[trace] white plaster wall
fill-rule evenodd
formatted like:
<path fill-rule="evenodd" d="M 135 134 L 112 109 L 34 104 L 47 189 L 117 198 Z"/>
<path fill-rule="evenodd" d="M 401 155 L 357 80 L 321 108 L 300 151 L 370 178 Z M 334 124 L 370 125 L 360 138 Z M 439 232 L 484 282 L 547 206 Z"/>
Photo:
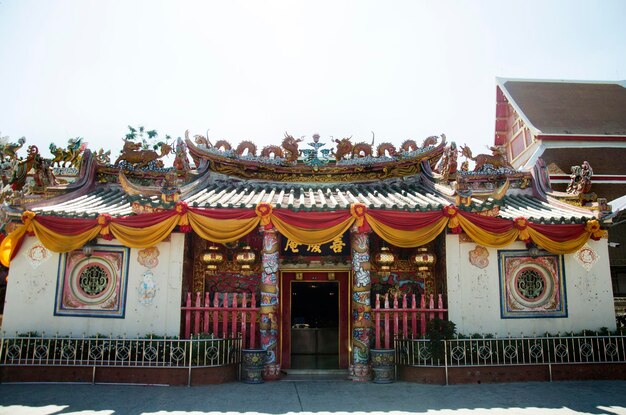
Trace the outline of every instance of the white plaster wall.
<path fill-rule="evenodd" d="M 473 250 L 477 244 L 473 242 L 460 242 L 459 235 L 446 235 L 446 258 L 449 319 L 456 324 L 457 332 L 465 334 L 480 333 L 489 333 L 501 336 L 525 334 L 524 335 L 577 331 L 606 327 L 613 331 L 616 327 L 610 271 L 607 240 L 594 241 L 590 240 L 587 244 L 598 253 L 599 258 L 590 271 L 586 271 L 577 261 L 573 254 L 565 255 L 565 280 L 568 316 L 564 318 L 532 318 L 502 319 L 500 309 L 500 293 L 497 249 L 489 248 L 489 265 L 483 270 L 469 263 L 469 251 Z M 516 242 L 502 249 L 525 249 L 524 243 Z"/>
<path fill-rule="evenodd" d="M 25 254 L 31 246 L 39 241 L 34 237 L 26 237 L 20 250 L 11 263 L 8 280 L 2 328 L 8 335 L 32 331 L 40 333 L 67 335 L 80 335 L 111 334 L 115 336 L 142 336 L 150 333 L 172 336 L 180 334 L 180 321 L 181 293 L 184 246 L 184 234 L 172 233 L 170 240 L 157 245 L 160 253 L 158 266 L 152 269 L 157 286 L 156 295 L 150 304 L 139 303 L 140 295 L 139 288 L 143 273 L 148 269 L 138 263 L 138 249 L 130 249 L 125 318 L 105 318 L 58 316 L 54 315 L 58 268 L 60 255 L 52 252 L 50 257 L 35 269 L 26 259 Z M 100 239 L 97 243 L 105 245 L 121 245 L 116 241 L 107 241 Z"/>

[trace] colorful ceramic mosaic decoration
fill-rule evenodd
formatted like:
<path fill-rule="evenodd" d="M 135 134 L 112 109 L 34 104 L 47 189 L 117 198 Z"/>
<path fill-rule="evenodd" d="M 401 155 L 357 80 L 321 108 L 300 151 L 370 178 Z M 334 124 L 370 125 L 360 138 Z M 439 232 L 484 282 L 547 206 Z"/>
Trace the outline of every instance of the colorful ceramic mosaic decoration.
<path fill-rule="evenodd" d="M 501 318 L 546 318 L 567 317 L 564 266 L 563 256 L 548 254 L 533 258 L 526 250 L 502 250 L 498 252 L 500 280 L 501 302 Z"/>
<path fill-rule="evenodd" d="M 59 264 L 58 280 L 55 303 L 55 315 L 60 316 L 95 317 L 124 318 L 128 273 L 128 263 L 130 248 L 118 246 L 98 245 L 91 256 L 87 256 L 79 250 L 60 255 Z"/>

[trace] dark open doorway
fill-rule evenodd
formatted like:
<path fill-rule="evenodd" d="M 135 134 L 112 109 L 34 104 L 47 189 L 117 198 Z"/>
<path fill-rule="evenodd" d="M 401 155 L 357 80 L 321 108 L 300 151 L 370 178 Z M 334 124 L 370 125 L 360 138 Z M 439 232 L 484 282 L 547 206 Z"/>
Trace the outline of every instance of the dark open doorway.
<path fill-rule="evenodd" d="M 339 283 L 335 281 L 313 282 L 304 282 L 292 281 L 291 314 L 291 368 L 298 369 L 339 369 Z"/>

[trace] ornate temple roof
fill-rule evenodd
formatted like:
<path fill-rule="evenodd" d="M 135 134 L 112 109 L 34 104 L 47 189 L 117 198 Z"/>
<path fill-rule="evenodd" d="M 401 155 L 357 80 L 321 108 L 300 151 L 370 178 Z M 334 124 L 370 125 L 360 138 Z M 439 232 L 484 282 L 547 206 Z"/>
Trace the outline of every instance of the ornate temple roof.
<path fill-rule="evenodd" d="M 253 143 L 246 142 L 235 150 L 223 141 L 211 147 L 203 136 L 196 136 L 196 145 L 187 137 L 184 143 L 179 139 L 174 169 L 160 168 L 139 168 L 134 164 L 122 161 L 119 166 L 112 165 L 86 151 L 78 178 L 71 185 L 49 187 L 48 198 L 25 198 L 25 202 L 13 207 L 14 218 L 24 209 L 51 216 L 92 218 L 103 214 L 118 217 L 170 209 L 180 200 L 192 208 L 253 208 L 260 203 L 269 203 L 273 208 L 294 211 L 328 211 L 348 209 L 357 202 L 370 209 L 422 212 L 437 211 L 453 203 L 464 211 L 508 219 L 525 217 L 532 222 L 547 223 L 579 223 L 595 216 L 589 210 L 551 201 L 536 186 L 530 172 L 518 172 L 505 167 L 494 169 L 488 166 L 477 171 L 442 172 L 446 149 L 456 149 L 454 143 L 446 146 L 445 136 L 427 138 L 421 147 L 410 139 L 397 148 L 388 143 L 380 144 L 375 155 L 372 145 L 364 143 L 347 147 L 350 151 L 340 149 L 349 139 L 335 140 L 338 149 L 324 149 L 317 135 L 309 145 L 312 149 L 298 151 L 298 141 L 286 134 L 283 151 L 277 145 L 257 156 Z M 185 161 L 187 148 L 196 167 Z M 300 158 L 291 157 L 290 149 L 300 153 Z"/>
<path fill-rule="evenodd" d="M 397 149 L 387 142 L 380 145 L 375 156 L 371 144 L 352 145 L 349 139 L 335 140 L 338 149 L 322 152 L 319 137 L 309 144 L 314 150 L 301 152 L 292 136 L 286 135 L 282 148 L 274 146 L 257 157 L 252 143 L 245 142 L 246 154 L 222 146 L 202 148 L 178 138 L 174 168 L 165 168 L 160 159 L 172 150 L 173 145 L 161 143 L 160 153 L 130 141 L 112 166 L 102 151 L 95 155 L 88 151 L 72 153 L 80 156 L 80 169 L 74 180 L 60 184 L 49 165 L 31 146 L 27 160 L 18 160 L 16 172 L 22 172 L 19 180 L 10 182 L 14 192 L 2 196 L 14 202 L 3 206 L 6 236 L 0 250 L 0 262 L 7 267 L 27 233 L 33 232 L 48 249 L 59 253 L 77 249 L 97 237 L 107 240 L 115 238 L 124 245 L 139 248 L 154 246 L 173 232 L 192 232 L 215 243 L 229 243 L 239 240 L 255 229 L 273 227 L 295 244 L 321 245 L 340 237 L 349 229 L 371 230 L 390 245 L 407 248 L 425 245 L 445 231 L 465 234 L 476 242 L 488 246 L 505 246 L 518 239 L 555 253 L 575 252 L 590 238 L 598 239 L 606 234 L 594 218 L 601 213 L 549 197 L 545 169 L 536 166 L 532 173 L 514 170 L 498 148 L 492 148 L 492 154 L 473 155 L 467 145 L 458 150 L 455 143 L 446 144 L 445 137 L 428 137 L 420 148 L 414 143 Z M 477 164 L 472 172 L 466 161 L 457 169 L 458 153 Z M 188 161 L 188 148 L 195 166 Z M 30 173 L 35 183 L 27 185 Z M 588 180 L 583 183 L 585 190 L 591 184 Z M 556 224 L 572 224 L 565 228 Z"/>

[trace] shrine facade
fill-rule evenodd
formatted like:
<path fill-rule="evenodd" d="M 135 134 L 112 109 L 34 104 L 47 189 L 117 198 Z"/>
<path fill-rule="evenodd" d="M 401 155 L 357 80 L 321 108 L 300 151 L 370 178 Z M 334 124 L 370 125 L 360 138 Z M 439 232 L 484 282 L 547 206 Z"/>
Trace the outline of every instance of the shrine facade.
<path fill-rule="evenodd" d="M 223 139 L 212 144 L 206 136 L 187 136 L 156 152 L 127 139 L 123 153 L 114 164 L 101 152 L 82 151 L 73 180 L 59 185 L 53 169 L 45 160 L 29 167 L 39 180 L 15 185 L 3 210 L 6 217 L 0 259 L 10 269 L 2 328 L 5 333 L 52 333 L 87 336 L 102 334 L 116 336 L 219 337 L 242 336 L 245 348 L 262 348 L 267 354 L 264 371 L 267 378 L 278 377 L 282 369 L 349 369 L 355 379 L 368 374 L 371 348 L 393 347 L 393 337 L 417 338 L 427 335 L 429 321 L 451 321 L 459 333 L 522 334 L 569 332 L 615 326 L 606 236 L 601 212 L 547 198 L 541 168 L 516 171 L 500 153 L 473 156 L 466 146 L 459 153 L 476 162 L 476 169 L 470 172 L 466 163 L 457 164 L 459 149 L 443 135 L 426 138 L 421 145 L 409 139 L 399 147 L 389 144 L 352 143 L 348 138 L 324 144 L 315 134 L 305 150 L 300 148 L 302 141 L 286 134 L 281 146 L 266 146 L 257 157 L 255 144 L 243 141 L 236 149 Z M 159 165 L 163 153 L 175 151 L 174 168 Z M 35 148 L 28 153 L 36 161 Z"/>

